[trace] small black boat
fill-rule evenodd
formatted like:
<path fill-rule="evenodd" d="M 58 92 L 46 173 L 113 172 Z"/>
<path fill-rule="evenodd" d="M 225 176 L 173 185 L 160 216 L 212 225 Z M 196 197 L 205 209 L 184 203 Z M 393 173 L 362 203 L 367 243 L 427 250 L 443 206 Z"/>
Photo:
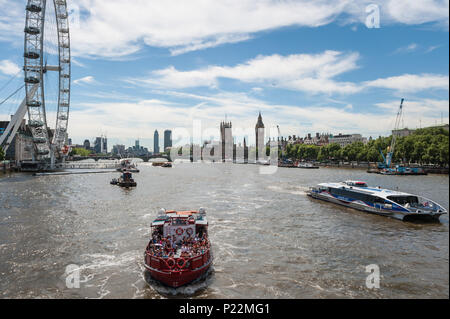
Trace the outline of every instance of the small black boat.
<path fill-rule="evenodd" d="M 114 179 L 111 182 L 111 184 L 117 185 L 121 187 L 125 187 L 127 188 L 131 187 L 135 187 L 138 185 L 132 177 L 132 173 L 127 171 L 123 171 L 122 176 L 117 179 L 118 180 Z"/>

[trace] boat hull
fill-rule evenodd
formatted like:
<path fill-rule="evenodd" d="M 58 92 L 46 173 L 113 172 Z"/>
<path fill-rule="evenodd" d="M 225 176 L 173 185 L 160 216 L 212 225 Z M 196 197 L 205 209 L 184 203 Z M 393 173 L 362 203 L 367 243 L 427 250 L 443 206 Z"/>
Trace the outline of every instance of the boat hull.
<path fill-rule="evenodd" d="M 164 284 L 173 288 L 177 288 L 188 284 L 192 282 L 203 275 L 210 267 L 211 263 L 209 263 L 204 267 L 197 270 L 175 271 L 162 271 L 152 268 L 147 265 L 144 266 L 150 274 L 152 278 L 153 278 Z"/>
<path fill-rule="evenodd" d="M 138 169 L 117 169 L 118 172 L 127 172 L 134 173 L 138 173 L 141 171 Z"/>
<path fill-rule="evenodd" d="M 319 193 L 311 191 L 306 194 L 313 198 L 329 202 L 343 206 L 359 210 L 365 212 L 382 216 L 384 216 L 404 221 L 422 221 L 439 222 L 439 218 L 442 214 L 439 213 L 429 214 L 411 213 L 399 211 L 385 209 L 378 207 L 371 206 L 359 200 L 355 200 L 339 198 L 335 197 L 327 192 L 323 193 Z"/>
<path fill-rule="evenodd" d="M 423 176 L 428 175 L 427 173 L 423 172 L 380 172 L 379 174 L 384 175 L 388 175 L 405 176 Z"/>
<path fill-rule="evenodd" d="M 137 183 L 135 182 L 118 182 L 117 185 L 121 187 L 136 187 L 137 185 Z"/>
<path fill-rule="evenodd" d="M 155 279 L 164 284 L 173 288 L 177 288 L 183 286 L 192 282 L 200 277 L 207 272 L 210 267 L 212 263 L 213 258 L 211 257 L 202 265 L 195 269 L 179 269 L 175 267 L 174 269 L 164 269 L 153 267 L 152 266 L 151 258 L 147 255 L 144 265 L 147 271 L 150 273 L 151 277 Z"/>

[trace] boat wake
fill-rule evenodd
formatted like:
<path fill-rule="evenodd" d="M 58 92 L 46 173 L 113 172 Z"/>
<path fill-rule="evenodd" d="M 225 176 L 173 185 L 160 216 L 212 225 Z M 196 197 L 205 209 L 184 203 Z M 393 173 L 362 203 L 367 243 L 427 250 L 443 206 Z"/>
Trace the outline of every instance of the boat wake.
<path fill-rule="evenodd" d="M 145 270 L 143 276 L 147 284 L 158 293 L 166 297 L 192 297 L 200 294 L 206 289 L 207 289 L 212 282 L 214 278 L 214 270 L 212 265 L 208 271 L 192 282 L 186 285 L 177 288 L 173 288 L 163 284 L 159 281 L 155 280 L 151 275 L 149 271 Z"/>
<path fill-rule="evenodd" d="M 273 185 L 266 187 L 270 190 L 274 192 L 285 193 L 295 195 L 305 195 L 306 197 L 307 192 L 309 189 L 308 187 L 290 186 L 284 187 Z"/>

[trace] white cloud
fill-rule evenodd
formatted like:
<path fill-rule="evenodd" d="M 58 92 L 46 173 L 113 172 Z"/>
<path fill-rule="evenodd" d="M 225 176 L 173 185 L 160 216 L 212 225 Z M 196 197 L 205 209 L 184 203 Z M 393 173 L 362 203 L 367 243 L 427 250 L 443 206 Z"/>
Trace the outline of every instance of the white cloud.
<path fill-rule="evenodd" d="M 419 45 L 415 43 L 412 43 L 407 46 L 398 48 L 394 52 L 394 54 L 403 53 L 409 53 L 417 50 L 419 46 Z"/>
<path fill-rule="evenodd" d="M 427 49 L 425 52 L 425 53 L 429 53 L 432 52 L 437 49 L 441 47 L 441 45 L 434 45 L 436 46 L 431 46 L 428 48 Z"/>
<path fill-rule="evenodd" d="M 9 60 L 0 60 L 0 72 L 6 75 L 14 75 L 18 74 L 21 70 L 21 68 L 15 63 Z"/>
<path fill-rule="evenodd" d="M 71 112 L 70 131 L 70 136 L 87 137 L 97 136 L 102 132 L 108 132 L 108 138 L 136 138 L 151 139 L 155 129 L 162 130 L 169 128 L 181 127 L 191 130 L 193 120 L 201 120 L 203 130 L 209 129 L 218 130 L 218 125 L 226 114 L 233 123 L 233 129 L 254 129 L 258 112 L 262 111 L 264 122 L 268 128 L 280 125 L 283 135 L 303 135 L 310 132 L 351 133 L 361 133 L 366 136 L 388 135 L 392 128 L 394 119 L 399 106 L 399 101 L 390 101 L 373 105 L 371 111 L 362 110 L 359 105 L 347 105 L 340 107 L 334 107 L 323 105 L 284 105 L 268 103 L 262 100 L 250 97 L 243 93 L 222 93 L 211 95 L 201 95 L 172 91 L 158 91 L 160 95 L 166 95 L 172 99 L 176 98 L 183 101 L 183 105 L 162 100 L 144 100 L 133 102 L 92 103 L 76 105 Z M 448 118 L 448 100 L 419 99 L 405 102 L 405 126 L 412 128 L 418 127 L 420 118 L 423 126 L 434 125 L 436 121 L 440 121 L 441 111 Z M 101 127 L 97 123 L 104 123 Z"/>
<path fill-rule="evenodd" d="M 401 23 L 409 25 L 431 23 L 448 26 L 448 1 L 436 0 L 409 1 L 405 0 L 365 0 L 359 1 L 337 0 L 300 0 L 296 1 L 290 0 L 281 1 L 275 0 L 229 0 L 225 1 L 183 0 L 172 1 L 146 0 L 125 1 L 121 0 L 79 0 L 71 5 L 80 12 L 80 21 L 71 25 L 72 48 L 74 56 L 118 58 L 138 52 L 145 45 L 167 48 L 175 55 L 225 44 L 247 40 L 257 33 L 289 26 L 310 27 L 318 27 L 337 21 L 364 23 L 366 18 L 365 7 L 369 4 L 379 4 L 381 12 L 382 24 Z M 23 26 L 26 0 L 16 1 L 0 0 L 0 40 L 14 41 L 20 45 L 23 36 Z"/>
<path fill-rule="evenodd" d="M 150 78 L 128 80 L 133 83 L 161 87 L 172 88 L 207 87 L 217 87 L 220 78 L 232 79 L 247 83 L 255 83 L 295 90 L 306 91 L 312 93 L 355 93 L 360 89 L 356 84 L 345 82 L 339 82 L 333 79 L 346 72 L 356 69 L 359 54 L 355 53 L 346 54 L 335 51 L 326 51 L 319 54 L 298 54 L 286 56 L 275 55 L 267 56 L 259 56 L 244 63 L 232 67 L 224 66 L 211 66 L 201 69 L 189 71 L 179 71 L 172 66 L 162 70 L 152 71 Z"/>
<path fill-rule="evenodd" d="M 260 56 L 235 66 L 209 66 L 201 69 L 186 71 L 180 71 L 171 66 L 165 69 L 153 71 L 148 78 L 126 80 L 134 84 L 164 88 L 179 89 L 201 87 L 218 88 L 220 78 L 226 78 L 254 84 L 287 89 L 315 94 L 319 93 L 326 94 L 354 94 L 368 88 L 380 88 L 389 89 L 401 92 L 410 92 L 427 90 L 431 89 L 448 90 L 449 82 L 449 75 L 429 74 L 406 74 L 357 83 L 342 81 L 338 81 L 336 77 L 358 68 L 359 53 L 345 53 L 334 51 L 326 51 L 319 54 L 297 54 L 286 56 L 275 55 L 267 56 Z"/>
<path fill-rule="evenodd" d="M 414 24 L 421 24 L 431 22 L 438 22 L 448 26 L 449 20 L 449 0 L 423 0 L 419 1 L 401 0 L 389 0 L 391 1 L 386 1 L 385 8 L 392 19 L 397 22 L 411 25 Z"/>
<path fill-rule="evenodd" d="M 441 112 L 448 113 L 449 105 L 449 100 L 421 99 L 410 101 L 405 100 L 403 109 L 404 109 L 405 114 L 415 117 L 428 114 L 434 114 L 440 116 Z M 400 102 L 398 101 L 388 101 L 390 102 L 378 103 L 377 102 L 376 106 L 387 110 L 394 111 L 398 111 Z"/>
<path fill-rule="evenodd" d="M 249 35 L 229 35 L 219 36 L 215 39 L 210 41 L 202 41 L 204 40 L 195 41 L 191 44 L 183 46 L 170 49 L 170 51 L 173 56 L 180 55 L 185 53 L 214 47 L 227 43 L 235 43 L 245 41 L 251 38 Z"/>
<path fill-rule="evenodd" d="M 87 76 L 73 81 L 73 83 L 77 85 L 86 84 L 92 84 L 97 83 L 93 76 Z"/>
<path fill-rule="evenodd" d="M 416 74 L 405 74 L 403 75 L 383 78 L 372 81 L 365 82 L 365 86 L 369 87 L 373 87 L 391 89 L 403 92 L 411 92 L 432 89 L 437 89 L 448 90 L 449 84 L 449 77 L 444 75 L 426 74 L 414 75 Z"/>
<path fill-rule="evenodd" d="M 71 61 L 74 65 L 84 68 L 86 68 L 86 65 L 74 58 L 72 58 Z"/>

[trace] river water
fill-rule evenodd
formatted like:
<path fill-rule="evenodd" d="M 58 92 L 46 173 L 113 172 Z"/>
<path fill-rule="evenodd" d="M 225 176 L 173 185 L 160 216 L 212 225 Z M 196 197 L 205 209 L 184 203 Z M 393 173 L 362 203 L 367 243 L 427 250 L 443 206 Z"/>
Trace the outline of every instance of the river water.
<path fill-rule="evenodd" d="M 386 176 L 367 174 L 364 170 L 322 168 L 318 170 L 309 170 L 280 168 L 273 175 L 261 175 L 257 165 L 209 164 L 178 164 L 171 168 L 152 167 L 140 162 L 141 173 L 134 175 L 139 187 L 128 190 L 108 184 L 119 173 L 34 177 L 26 174 L 0 175 L 0 293 L 2 298 L 310 298 L 449 298 L 449 225 L 447 216 L 441 217 L 440 224 L 413 224 L 365 213 L 308 198 L 305 193 L 309 186 L 325 181 L 366 180 L 369 184 L 423 195 L 449 208 L 449 177 L 436 175 L 422 176 Z M 208 274 L 193 284 L 177 289 L 171 289 L 151 280 L 144 272 L 143 255 L 150 231 L 149 226 L 161 207 L 178 210 L 206 208 L 210 225 L 209 231 L 214 257 L 214 266 Z M 366 266 L 374 264 L 380 268 L 380 289 L 366 288 Z M 68 265 L 77 265 L 80 270 L 80 288 L 67 288 L 65 271 Z"/>

